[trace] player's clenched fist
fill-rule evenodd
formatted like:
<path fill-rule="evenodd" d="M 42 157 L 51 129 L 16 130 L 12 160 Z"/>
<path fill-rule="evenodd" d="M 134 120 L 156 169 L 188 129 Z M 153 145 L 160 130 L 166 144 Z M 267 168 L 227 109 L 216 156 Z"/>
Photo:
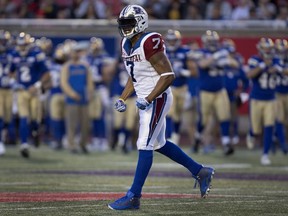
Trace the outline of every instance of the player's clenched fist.
<path fill-rule="evenodd" d="M 126 105 L 123 99 L 119 98 L 121 99 L 118 99 L 114 105 L 114 109 L 115 109 L 120 112 L 122 112 L 126 111 Z"/>
<path fill-rule="evenodd" d="M 137 98 L 136 103 L 136 105 L 139 109 L 144 110 L 151 104 L 144 98 Z"/>

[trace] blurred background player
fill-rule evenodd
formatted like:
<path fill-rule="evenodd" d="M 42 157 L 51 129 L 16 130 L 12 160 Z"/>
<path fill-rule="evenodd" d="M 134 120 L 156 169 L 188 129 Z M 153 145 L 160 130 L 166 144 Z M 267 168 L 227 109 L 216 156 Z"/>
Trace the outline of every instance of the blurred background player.
<path fill-rule="evenodd" d="M 229 54 L 226 59 L 228 63 L 224 68 L 224 79 L 225 87 L 227 91 L 229 99 L 231 112 L 230 127 L 231 134 L 232 140 L 232 144 L 239 144 L 238 119 L 238 107 L 242 104 L 241 100 L 240 93 L 248 88 L 249 82 L 247 78 L 243 69 L 244 60 L 242 56 L 236 51 L 236 47 L 234 41 L 231 39 L 224 39 L 222 42 L 223 48 L 227 50 Z"/>
<path fill-rule="evenodd" d="M 102 151 L 106 151 L 109 149 L 108 144 L 107 133 L 106 116 L 107 112 L 106 108 L 110 107 L 109 94 L 108 86 L 112 79 L 115 72 L 115 67 L 116 63 L 114 59 L 109 56 L 105 49 L 103 40 L 100 38 L 92 37 L 90 40 L 90 48 L 89 52 L 87 56 L 87 61 L 91 68 L 92 72 L 93 79 L 94 85 L 94 94 L 91 102 L 89 106 L 89 114 L 92 121 L 92 133 L 93 137 L 92 142 L 92 149 Z"/>
<path fill-rule="evenodd" d="M 83 61 L 81 59 L 82 46 L 76 43 L 71 47 L 71 51 L 70 60 L 64 64 L 62 68 L 60 81 L 62 89 L 65 95 L 65 117 L 66 129 L 68 138 L 69 146 L 71 153 L 78 153 L 78 147 L 75 142 L 75 138 L 78 130 L 80 131 L 80 147 L 83 153 L 88 153 L 87 148 L 88 137 L 89 123 L 88 104 L 93 94 L 93 85 L 92 74 L 88 65 Z"/>
<path fill-rule="evenodd" d="M 132 149 L 132 137 L 134 130 L 135 132 L 137 114 L 134 105 L 136 101 L 136 94 L 134 93 L 130 96 L 129 96 L 125 102 L 127 104 L 127 108 L 125 112 L 119 112 L 116 110 L 114 110 L 113 115 L 113 123 L 112 136 L 111 149 L 114 151 L 117 145 L 122 146 L 122 152 L 127 153 Z M 126 70 L 123 62 L 120 57 L 117 70 L 113 80 L 111 84 L 111 96 L 114 102 L 118 99 L 123 91 L 126 84 L 128 80 L 129 76 Z"/>
<path fill-rule="evenodd" d="M 203 140 L 204 137 L 203 134 L 208 127 L 211 116 L 215 115 L 216 119 L 220 122 L 221 132 L 221 142 L 224 148 L 224 155 L 230 155 L 234 153 L 234 149 L 231 144 L 231 140 L 229 136 L 230 114 L 230 107 L 228 95 L 224 83 L 224 68 L 230 64 L 227 59 L 229 52 L 221 47 L 220 38 L 217 32 L 208 30 L 202 36 L 201 41 L 202 39 L 203 48 L 199 50 L 196 56 L 198 57 L 197 62 L 199 73 L 199 110 L 200 114 L 198 128 L 198 132 L 202 135 L 202 139 L 205 145 L 208 141 Z"/>
<path fill-rule="evenodd" d="M 275 132 L 277 139 L 284 154 L 287 154 L 288 149 L 287 148 L 286 138 L 285 133 L 284 125 L 288 118 L 288 44 L 287 40 L 283 39 L 276 39 L 275 42 L 275 52 L 276 56 L 281 62 L 281 64 L 283 67 L 277 75 L 276 94 L 276 107 L 277 112 L 276 119 Z"/>
<path fill-rule="evenodd" d="M 60 84 L 60 79 L 62 67 L 64 63 L 68 60 L 68 56 L 70 51 L 70 49 L 67 45 L 61 44 L 56 47 L 53 56 L 53 58 L 49 67 L 50 74 L 51 78 L 51 87 L 49 93 L 49 106 L 50 126 L 52 138 L 52 148 L 59 149 L 63 149 L 63 139 L 65 132 L 65 126 L 64 122 L 65 112 L 65 98 L 62 90 Z"/>
<path fill-rule="evenodd" d="M 12 95 L 10 77 L 9 75 L 10 71 L 10 67 L 11 61 L 10 54 L 11 50 L 9 50 L 9 41 L 11 40 L 11 36 L 10 32 L 2 30 L 0 30 L 0 156 L 4 154 L 5 154 L 5 148 L 4 143 L 2 139 L 2 131 L 4 128 L 6 124 L 6 126 L 11 122 L 12 112 Z"/>
<path fill-rule="evenodd" d="M 262 165 L 270 165 L 271 163 L 268 155 L 272 143 L 273 131 L 275 120 L 276 111 L 275 100 L 276 76 L 279 71 L 279 60 L 274 57 L 274 45 L 273 41 L 269 38 L 261 38 L 257 44 L 258 55 L 252 56 L 248 61 L 249 69 L 247 72 L 247 77 L 251 79 L 252 83 L 252 88 L 250 94 L 250 119 L 251 127 L 250 136 L 258 136 L 263 134 L 263 154 L 260 161 Z"/>
<path fill-rule="evenodd" d="M 39 50 L 33 48 L 31 37 L 29 34 L 22 32 L 16 37 L 16 49 L 12 54 L 12 58 L 11 71 L 16 80 L 16 89 L 18 90 L 17 95 L 17 102 L 19 111 L 19 115 L 20 119 L 19 128 L 21 144 L 21 156 L 28 158 L 29 156 L 29 149 L 28 140 L 29 134 L 33 134 L 35 141 L 35 145 L 39 144 L 38 136 L 39 134 L 38 127 L 41 120 L 41 103 L 39 97 L 42 88 L 49 83 L 50 79 L 48 69 L 45 63 L 45 54 Z"/>
<path fill-rule="evenodd" d="M 173 103 L 171 108 L 167 116 L 167 135 L 168 139 L 171 139 L 174 143 L 179 144 L 179 140 L 180 136 L 179 134 L 180 130 L 180 126 L 184 109 L 185 96 L 187 95 L 188 86 L 187 85 L 187 77 L 191 76 L 191 72 L 187 68 L 187 55 L 189 51 L 188 47 L 184 47 L 181 45 L 182 41 L 181 33 L 176 30 L 169 29 L 165 36 L 166 46 L 166 53 L 172 65 L 175 74 L 175 78 L 173 82 L 171 87 L 173 95 Z"/>
<path fill-rule="evenodd" d="M 41 133 L 41 139 L 43 143 L 49 144 L 50 134 L 50 126 L 49 107 L 49 91 L 45 89 L 42 89 L 40 96 L 42 114 L 41 125 L 40 129 Z M 40 38 L 35 40 L 35 42 L 33 48 L 37 50 L 38 49 L 40 49 L 45 55 L 45 62 L 50 72 L 50 68 L 52 63 L 52 55 L 53 45 L 52 40 L 46 37 L 42 37 Z"/>

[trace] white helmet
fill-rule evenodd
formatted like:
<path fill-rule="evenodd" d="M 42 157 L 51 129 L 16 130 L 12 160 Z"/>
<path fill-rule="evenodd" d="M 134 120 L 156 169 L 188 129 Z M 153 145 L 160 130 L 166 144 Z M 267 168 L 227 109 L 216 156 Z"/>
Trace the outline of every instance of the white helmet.
<path fill-rule="evenodd" d="M 136 35 L 137 34 L 145 31 L 148 27 L 148 15 L 147 13 L 141 6 L 137 5 L 129 5 L 125 7 L 124 7 L 120 13 L 118 20 L 118 25 L 119 31 L 121 36 L 129 39 Z"/>

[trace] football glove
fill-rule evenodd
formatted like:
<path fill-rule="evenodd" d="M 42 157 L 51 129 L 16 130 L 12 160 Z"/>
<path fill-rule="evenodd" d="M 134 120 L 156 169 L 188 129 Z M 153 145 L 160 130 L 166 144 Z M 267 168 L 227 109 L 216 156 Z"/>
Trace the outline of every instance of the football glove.
<path fill-rule="evenodd" d="M 136 105 L 139 109 L 144 110 L 148 107 L 149 107 L 150 103 L 144 98 L 137 98 L 136 101 Z"/>
<path fill-rule="evenodd" d="M 125 112 L 126 110 L 126 105 L 123 99 L 118 99 L 114 105 L 114 109 L 115 109 L 119 112 Z"/>

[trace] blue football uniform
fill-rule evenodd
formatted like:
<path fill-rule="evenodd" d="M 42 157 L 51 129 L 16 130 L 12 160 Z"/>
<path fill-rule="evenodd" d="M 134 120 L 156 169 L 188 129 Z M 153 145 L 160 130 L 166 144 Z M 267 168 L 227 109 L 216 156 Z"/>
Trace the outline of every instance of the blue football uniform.
<path fill-rule="evenodd" d="M 215 64 L 213 65 L 212 65 L 208 68 L 199 68 L 199 89 L 204 91 L 213 92 L 217 92 L 224 88 L 224 72 L 223 67 L 220 67 Z M 202 50 L 197 51 L 202 54 L 202 58 L 205 58 L 210 57 L 213 53 L 206 49 L 202 49 Z"/>
<path fill-rule="evenodd" d="M 11 56 L 9 51 L 1 53 L 0 54 L 0 88 L 2 88 L 6 89 L 10 88 L 10 78 L 9 76 L 11 64 Z"/>
<path fill-rule="evenodd" d="M 187 84 L 187 77 L 181 75 L 181 70 L 187 70 L 187 63 L 186 65 L 187 59 L 187 55 L 190 50 L 188 48 L 182 47 L 180 47 L 174 51 L 172 51 L 166 50 L 167 57 L 168 57 L 170 61 L 173 68 L 175 74 L 175 78 L 172 84 L 172 86 L 177 87 L 179 87 Z"/>
<path fill-rule="evenodd" d="M 280 71 L 277 75 L 276 94 L 277 93 L 284 94 L 288 94 L 288 75 L 285 75 L 281 72 Z M 288 59 L 287 59 L 283 62 L 280 61 L 282 60 L 279 60 L 281 63 L 283 67 L 284 68 L 288 68 Z"/>
<path fill-rule="evenodd" d="M 37 51 L 33 49 L 28 52 L 26 56 L 21 56 L 20 53 L 16 51 L 16 50 L 12 52 L 12 57 L 11 72 L 16 72 L 16 79 L 19 84 L 23 86 L 23 88 L 27 89 L 41 79 L 42 75 L 48 71 L 47 65 L 45 63 L 45 54 L 42 52 Z"/>
<path fill-rule="evenodd" d="M 242 82 L 242 89 L 246 89 L 248 87 L 249 83 L 242 66 L 243 59 L 242 61 L 241 55 L 236 58 L 241 67 L 237 68 L 234 68 L 229 66 L 225 66 L 224 69 L 224 81 L 225 87 L 227 91 L 229 98 L 230 101 L 235 101 L 235 91 L 240 88 L 239 82 Z"/>
<path fill-rule="evenodd" d="M 251 79 L 252 81 L 252 87 L 251 91 L 250 96 L 251 99 L 262 100 L 271 100 L 275 99 L 276 78 L 276 73 L 272 74 L 268 72 L 268 68 L 266 66 L 266 69 L 262 70 L 257 76 Z M 261 58 L 257 56 L 253 56 L 248 60 L 248 64 L 250 69 L 253 69 L 263 62 Z M 273 61 L 272 65 L 276 67 L 279 66 L 279 60 L 275 58 L 271 61 Z"/>
<path fill-rule="evenodd" d="M 51 95 L 59 93 L 62 93 L 62 90 L 60 84 L 60 75 L 62 67 L 62 65 L 54 62 L 51 62 L 48 67 L 49 67 L 50 74 L 51 80 L 51 84 L 50 93 Z"/>

